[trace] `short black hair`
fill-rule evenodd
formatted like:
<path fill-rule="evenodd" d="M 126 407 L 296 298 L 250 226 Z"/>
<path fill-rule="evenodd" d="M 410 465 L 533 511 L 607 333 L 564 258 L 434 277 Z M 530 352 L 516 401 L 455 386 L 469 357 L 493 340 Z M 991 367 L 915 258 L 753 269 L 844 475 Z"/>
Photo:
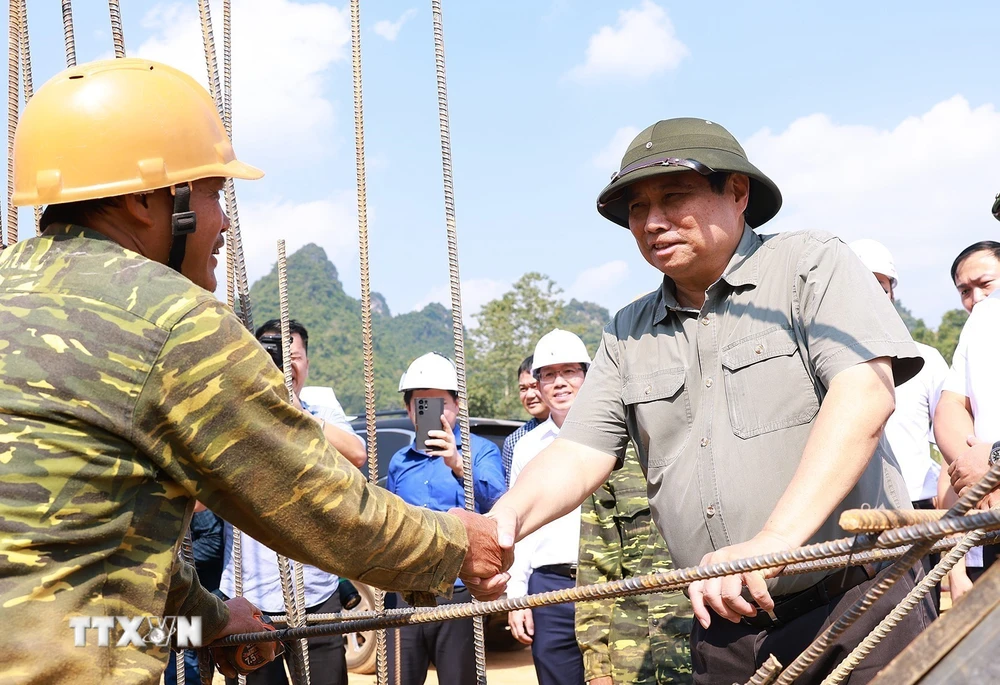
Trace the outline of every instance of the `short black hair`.
<path fill-rule="evenodd" d="M 518 369 L 516 379 L 517 380 L 519 379 L 521 374 L 526 373 L 532 374 L 533 355 L 529 355 L 522 361 Z"/>
<path fill-rule="evenodd" d="M 409 407 L 413 394 L 416 390 L 416 389 L 404 391 L 404 406 Z M 458 393 L 454 391 L 448 390 L 454 401 L 457 403 L 459 399 L 458 397 Z"/>
<path fill-rule="evenodd" d="M 722 195 L 725 190 L 726 184 L 732 172 L 725 172 L 719 171 L 710 173 L 706 178 L 712 191 L 718 195 Z"/>
<path fill-rule="evenodd" d="M 264 335 L 270 333 L 275 333 L 280 334 L 281 330 L 281 320 L 276 318 L 268 321 L 256 329 L 255 337 L 259 340 Z M 304 350 L 308 353 L 308 334 L 307 330 L 302 324 L 295 320 L 289 320 L 289 335 L 298 333 L 302 341 Z"/>
<path fill-rule="evenodd" d="M 975 243 L 962 250 L 956 258 L 951 267 L 951 277 L 954 285 L 957 275 L 957 270 L 965 260 L 974 254 L 980 252 L 987 251 L 991 252 L 996 259 L 1000 262 L 1000 242 L 987 240 Z"/>
<path fill-rule="evenodd" d="M 122 202 L 122 196 L 94 199 L 48 205 L 42 213 L 39 224 L 39 230 L 43 231 L 49 226 L 57 223 L 74 224 L 86 226 L 89 220 L 95 216 L 104 212 L 111 208 L 120 206 Z"/>

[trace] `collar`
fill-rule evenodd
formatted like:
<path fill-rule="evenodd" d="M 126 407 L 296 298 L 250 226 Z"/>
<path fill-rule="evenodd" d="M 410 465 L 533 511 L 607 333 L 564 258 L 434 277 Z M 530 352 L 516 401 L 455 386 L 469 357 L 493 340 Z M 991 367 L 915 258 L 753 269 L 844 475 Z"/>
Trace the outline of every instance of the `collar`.
<path fill-rule="evenodd" d="M 559 435 L 560 429 L 554 422 L 550 416 L 543 422 L 538 425 L 534 430 L 542 430 L 542 438 L 551 435 L 556 437 Z"/>
<path fill-rule="evenodd" d="M 756 254 L 763 242 L 760 236 L 748 225 L 744 224 L 743 234 L 723 274 L 719 280 L 724 281 L 732 287 L 755 286 L 759 284 L 759 259 Z M 698 311 L 693 308 L 681 306 L 676 298 L 674 281 L 665 275 L 657 299 L 654 317 L 654 324 L 662 323 L 668 316 L 671 311 Z"/>

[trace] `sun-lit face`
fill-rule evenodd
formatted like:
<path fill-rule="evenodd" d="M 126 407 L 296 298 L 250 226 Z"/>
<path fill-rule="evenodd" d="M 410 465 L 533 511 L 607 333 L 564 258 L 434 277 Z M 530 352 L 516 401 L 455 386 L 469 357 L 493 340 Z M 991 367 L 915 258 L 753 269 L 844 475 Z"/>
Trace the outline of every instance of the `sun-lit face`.
<path fill-rule="evenodd" d="M 230 223 L 221 205 L 221 195 L 225 181 L 220 178 L 193 181 L 190 205 L 191 211 L 195 212 L 196 220 L 196 231 L 187 237 L 186 252 L 181 272 L 192 281 L 206 290 L 214 291 L 217 285 L 216 269 L 218 265 L 217 257 L 224 244 L 223 235 Z"/>
<path fill-rule="evenodd" d="M 894 295 L 891 278 L 879 273 L 874 273 L 875 276 L 880 285 L 891 301 L 894 301 Z"/>
<path fill-rule="evenodd" d="M 734 175 L 730 177 L 722 194 L 714 192 L 706 177 L 691 170 L 656 176 L 638 181 L 628 188 L 629 227 L 643 256 L 650 264 L 675 281 L 686 280 L 703 280 L 707 273 L 717 271 L 727 263 L 743 231 L 742 214 L 746 205 L 746 176 Z"/>
<path fill-rule="evenodd" d="M 545 404 L 553 415 L 563 418 L 567 415 L 585 379 L 585 371 L 583 365 L 575 363 L 547 365 L 538 369 L 539 383 L 539 390 Z"/>
<path fill-rule="evenodd" d="M 547 416 L 549 410 L 542 400 L 537 381 L 530 372 L 526 371 L 520 374 L 519 381 L 519 398 L 526 411 L 533 417 L 541 419 Z"/>
<path fill-rule="evenodd" d="M 961 262 L 956 270 L 955 285 L 965 310 L 971 313 L 974 306 L 987 297 L 1000 285 L 1000 262 L 990 250 L 981 250 L 970 255 Z"/>

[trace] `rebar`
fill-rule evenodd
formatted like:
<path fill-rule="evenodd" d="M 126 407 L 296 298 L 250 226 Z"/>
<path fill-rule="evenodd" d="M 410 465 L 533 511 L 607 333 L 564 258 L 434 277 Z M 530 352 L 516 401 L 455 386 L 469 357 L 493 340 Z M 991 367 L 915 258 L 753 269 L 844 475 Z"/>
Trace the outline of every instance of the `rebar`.
<path fill-rule="evenodd" d="M 20 0 L 10 0 L 9 5 L 8 85 L 7 191 L 7 245 L 11 246 L 18 241 L 18 212 L 13 203 L 14 170 L 13 149 L 15 135 L 19 113 L 19 66 L 20 44 Z"/>
<path fill-rule="evenodd" d="M 452 322 L 456 371 L 458 384 L 460 437 L 462 446 L 463 480 L 465 494 L 465 509 L 475 512 L 475 501 L 472 454 L 469 423 L 462 301 L 456 213 L 454 193 L 450 131 L 442 8 L 440 0 L 431 0 L 441 150 L 448 256 Z M 482 685 L 486 684 L 485 637 L 483 618 L 479 615 L 473 619 L 477 684 Z"/>
<path fill-rule="evenodd" d="M 366 180 L 360 20 L 359 0 L 351 0 L 350 5 L 352 49 L 352 74 L 354 117 L 360 276 L 361 284 L 361 303 L 363 370 L 365 390 L 365 408 L 369 479 L 372 484 L 378 484 L 378 456 L 375 408 L 374 365 L 368 230 L 367 215 Z M 388 679 L 386 633 L 379 629 L 376 633 L 376 680 L 379 685 L 386 685 Z M 374 587 L 374 601 L 376 611 L 384 611 L 385 592 Z"/>
<path fill-rule="evenodd" d="M 76 65 L 76 55 L 75 40 L 72 9 L 72 0 L 62 0 L 62 12 L 64 39 L 66 62 L 67 67 L 72 67 Z"/>
<path fill-rule="evenodd" d="M 944 530 L 946 535 L 961 530 L 967 531 L 986 526 L 974 525 L 967 527 L 962 526 L 973 520 L 981 521 L 992 514 L 995 519 L 995 512 L 986 512 L 965 516 L 967 512 L 1000 483 L 1000 464 L 996 464 L 976 485 L 967 489 L 943 519 L 884 532 L 879 536 L 879 544 L 895 546 L 907 542 L 917 542 L 914 546 L 883 574 L 880 580 L 869 588 L 838 620 L 833 623 L 806 648 L 785 670 L 778 678 L 777 685 L 790 685 L 827 649 L 834 639 L 841 635 L 897 581 L 928 552 L 933 543 L 926 541 L 928 530 Z"/>
<path fill-rule="evenodd" d="M 875 509 L 853 509 L 842 512 L 839 522 L 840 527 L 846 532 L 851 534 L 878 532 L 922 522 L 939 520 L 946 514 L 946 510 L 897 510 Z"/>
<path fill-rule="evenodd" d="M 111 27 L 115 53 L 115 58 L 126 58 L 126 53 L 121 12 L 119 4 L 119 0 L 109 0 L 109 7 Z"/>
<path fill-rule="evenodd" d="M 20 35 L 19 46 L 25 105 L 33 95 L 33 80 L 31 62 L 27 7 L 26 0 L 20 0 L 20 24 L 19 29 Z M 41 234 L 40 223 L 42 210 L 40 206 L 34 205 L 33 211 L 36 234 Z"/>

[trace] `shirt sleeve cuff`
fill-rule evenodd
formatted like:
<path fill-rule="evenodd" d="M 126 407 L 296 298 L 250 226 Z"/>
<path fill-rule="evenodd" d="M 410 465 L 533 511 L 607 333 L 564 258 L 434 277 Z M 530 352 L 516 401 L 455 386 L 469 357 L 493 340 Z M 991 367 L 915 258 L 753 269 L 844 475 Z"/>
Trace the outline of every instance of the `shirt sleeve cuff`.
<path fill-rule="evenodd" d="M 878 358 L 887 357 L 891 359 L 894 379 L 894 384 L 898 386 L 915 376 L 923 366 L 924 362 L 915 345 L 910 341 L 875 340 L 877 341 L 861 341 L 843 347 L 835 354 L 827 359 L 817 368 L 817 372 L 827 386 L 840 371 Z"/>
<path fill-rule="evenodd" d="M 623 446 L 619 437 L 601 431 L 587 424 L 567 419 L 560 430 L 559 438 L 573 442 L 596 450 L 604 454 L 615 456 L 619 466 L 623 464 L 627 442 Z"/>

